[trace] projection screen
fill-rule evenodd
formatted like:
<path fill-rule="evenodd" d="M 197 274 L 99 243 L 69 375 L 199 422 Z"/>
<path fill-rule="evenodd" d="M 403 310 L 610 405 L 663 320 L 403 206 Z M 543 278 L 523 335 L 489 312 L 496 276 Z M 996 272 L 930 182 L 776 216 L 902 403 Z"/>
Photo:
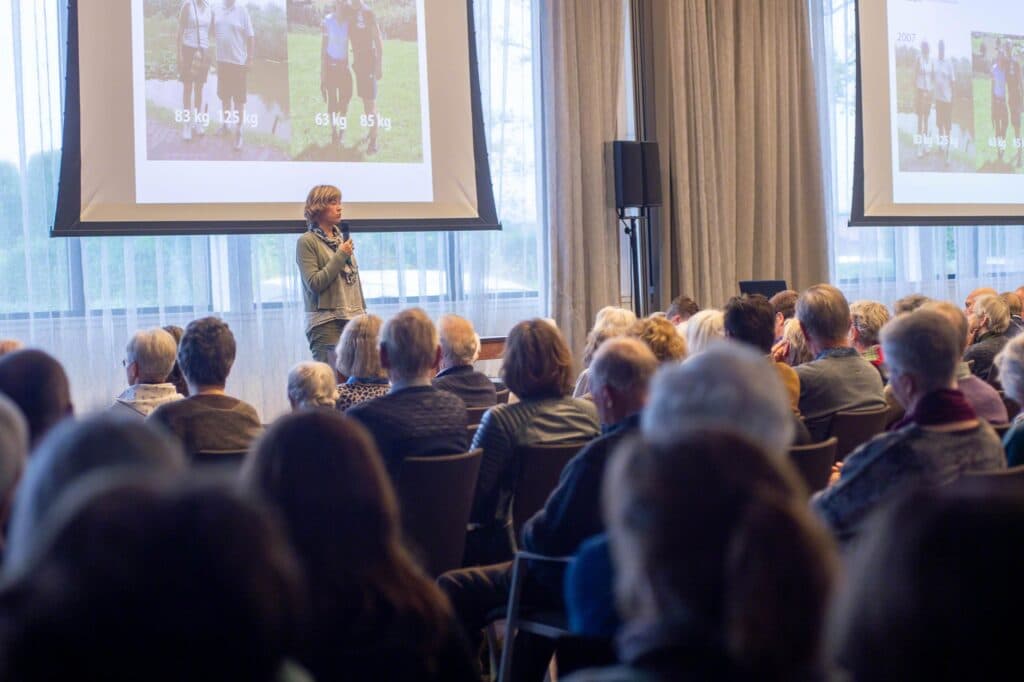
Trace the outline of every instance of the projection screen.
<path fill-rule="evenodd" d="M 480 105 L 471 0 L 111 0 L 70 0 L 69 7 L 64 146 L 54 236 L 110 234 L 241 233 L 278 232 L 303 229 L 302 206 L 309 188 L 320 183 L 342 188 L 346 220 L 355 231 L 497 229 Z"/>
<path fill-rule="evenodd" d="M 853 207 L 850 225 L 942 225 L 1021 224 L 1024 220 L 1024 78 L 1024 5 L 1004 0 L 858 0 L 858 110 Z"/>

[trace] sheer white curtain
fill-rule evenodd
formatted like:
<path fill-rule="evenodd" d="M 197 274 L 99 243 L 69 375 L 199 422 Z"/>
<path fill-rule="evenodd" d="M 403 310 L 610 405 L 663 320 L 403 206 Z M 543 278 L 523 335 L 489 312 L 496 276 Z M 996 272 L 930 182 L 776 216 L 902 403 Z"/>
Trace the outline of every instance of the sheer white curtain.
<path fill-rule="evenodd" d="M 228 383 L 228 391 L 256 405 L 266 422 L 286 410 L 285 377 L 289 366 L 309 356 L 303 330 L 302 295 L 293 259 L 296 235 L 50 239 L 60 155 L 66 0 L 0 0 L 0 91 L 16 95 L 0 103 L 0 285 L 0 338 L 13 337 L 54 354 L 67 368 L 78 410 L 105 407 L 123 388 L 122 353 L 129 334 L 140 327 L 186 323 L 202 315 L 220 315 L 232 326 L 238 345 L 237 360 Z M 537 160 L 541 142 L 535 33 L 537 0 L 475 0 L 483 105 L 498 212 L 504 231 L 481 233 L 417 233 L 357 235 L 363 283 L 370 311 L 385 317 L 404 307 L 420 305 L 433 316 L 453 311 L 471 318 L 481 335 L 504 335 L 517 320 L 547 314 L 544 262 L 546 228 L 539 208 Z"/>
<path fill-rule="evenodd" d="M 823 146 L 824 171 L 831 184 L 828 192 L 832 282 L 843 289 L 851 300 L 864 298 L 878 300 L 889 305 L 896 299 L 909 293 L 919 292 L 932 297 L 962 302 L 969 291 L 980 286 L 991 286 L 1000 291 L 1012 290 L 1024 283 L 1024 227 L 907 228 L 903 227 L 848 228 L 851 201 L 854 145 L 856 64 L 854 0 L 809 0 L 812 19 L 812 36 L 819 88 L 819 115 L 826 142 Z"/>

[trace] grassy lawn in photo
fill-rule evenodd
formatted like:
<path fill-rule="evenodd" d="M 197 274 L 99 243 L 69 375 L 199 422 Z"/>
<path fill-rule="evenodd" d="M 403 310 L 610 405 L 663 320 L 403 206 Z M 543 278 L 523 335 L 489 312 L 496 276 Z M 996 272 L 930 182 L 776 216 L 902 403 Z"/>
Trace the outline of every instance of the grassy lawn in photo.
<path fill-rule="evenodd" d="M 353 96 L 348 109 L 344 148 L 331 147 L 331 127 L 316 125 L 316 114 L 327 114 L 327 106 L 320 92 L 321 32 L 292 27 L 288 36 L 288 52 L 291 116 L 291 155 L 293 159 L 305 161 L 365 161 L 401 163 L 417 163 L 423 160 L 418 44 L 412 41 L 388 40 L 383 41 L 383 78 L 378 85 L 377 109 L 380 116 L 391 120 L 391 130 L 378 130 L 379 153 L 368 157 L 365 153 L 368 129 L 360 126 L 360 116 L 364 114 L 363 104 L 356 92 L 355 77 L 353 73 Z"/>
<path fill-rule="evenodd" d="M 992 120 L 992 82 L 990 78 L 976 75 L 974 79 L 974 119 L 977 147 L 976 161 L 978 170 L 983 172 L 1004 173 L 1021 172 L 1014 164 L 1017 152 L 1012 139 L 1016 132 L 1014 128 L 1008 126 L 1006 147 L 1000 160 L 997 148 L 990 144 L 995 138 L 995 132 Z"/>

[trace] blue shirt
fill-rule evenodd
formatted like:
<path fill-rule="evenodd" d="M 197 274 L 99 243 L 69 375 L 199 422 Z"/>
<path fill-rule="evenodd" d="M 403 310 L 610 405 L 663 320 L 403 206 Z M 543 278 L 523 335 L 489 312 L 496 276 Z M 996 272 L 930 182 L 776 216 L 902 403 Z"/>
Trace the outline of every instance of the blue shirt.
<path fill-rule="evenodd" d="M 343 22 L 339 22 L 335 14 L 330 14 L 323 20 L 323 31 L 327 38 L 326 50 L 329 57 L 334 60 L 339 61 L 347 61 L 349 49 L 348 45 L 349 37 L 349 24 L 347 21 Z"/>

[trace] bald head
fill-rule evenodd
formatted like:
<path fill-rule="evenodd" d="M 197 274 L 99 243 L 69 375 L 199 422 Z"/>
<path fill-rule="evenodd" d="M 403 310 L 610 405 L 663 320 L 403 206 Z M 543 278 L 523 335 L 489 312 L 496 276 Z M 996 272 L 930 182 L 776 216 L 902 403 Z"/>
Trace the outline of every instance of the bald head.
<path fill-rule="evenodd" d="M 34 349 L 18 350 L 0 357 L 0 391 L 6 394 L 21 410 L 29 425 L 30 441 L 33 447 L 51 427 L 73 412 L 68 379 L 60 363 L 45 352 Z"/>
<path fill-rule="evenodd" d="M 24 347 L 23 343 L 16 339 L 0 339 L 0 356 L 8 354 L 21 349 Z"/>
<path fill-rule="evenodd" d="M 624 337 L 607 340 L 596 353 L 590 367 L 589 385 L 602 422 L 609 425 L 617 423 L 639 412 L 646 404 L 650 382 L 659 365 L 659 360 L 647 344 L 635 338 Z"/>
<path fill-rule="evenodd" d="M 999 294 L 994 288 L 988 287 L 982 287 L 974 290 L 969 293 L 965 301 L 965 305 L 964 310 L 966 314 L 970 314 L 970 312 L 973 308 L 976 301 L 983 296 L 990 295 L 994 296 Z"/>
<path fill-rule="evenodd" d="M 438 323 L 438 332 L 442 356 L 440 370 L 465 365 L 471 365 L 476 359 L 479 353 L 480 344 L 479 339 L 470 321 L 457 315 L 449 314 L 441 317 Z"/>

